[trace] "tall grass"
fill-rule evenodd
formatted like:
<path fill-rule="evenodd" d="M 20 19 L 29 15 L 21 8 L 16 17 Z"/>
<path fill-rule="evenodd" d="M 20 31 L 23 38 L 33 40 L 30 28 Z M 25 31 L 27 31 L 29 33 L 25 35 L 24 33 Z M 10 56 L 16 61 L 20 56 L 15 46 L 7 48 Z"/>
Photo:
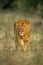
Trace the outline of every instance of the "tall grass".
<path fill-rule="evenodd" d="M 14 25 L 16 18 L 24 19 L 23 18 L 25 17 L 21 15 L 20 17 L 18 14 L 12 13 L 5 13 L 7 14 L 3 13 L 0 13 L 1 17 L 0 15 L 0 31 L 2 35 L 2 39 L 0 36 L 0 46 L 3 46 L 1 47 L 0 48 L 1 48 L 0 51 L 0 65 L 43 65 L 43 31 L 41 30 L 42 31 L 37 31 L 37 32 L 33 30 L 32 26 L 30 27 L 32 28 L 31 31 L 31 35 L 30 46 L 30 50 L 26 53 L 22 51 L 16 49 L 15 44 L 16 46 L 15 40 L 16 38 L 14 37 L 16 37 L 14 33 Z M 31 22 L 29 23 L 33 24 L 33 21 L 35 21 L 35 19 L 30 17 L 31 18 L 27 18 L 31 20 Z M 3 33 L 4 31 L 5 35 L 3 37 Z M 37 18 L 36 17 L 36 19 L 37 19 Z M 34 27 L 34 26 L 33 25 L 33 27 Z"/>

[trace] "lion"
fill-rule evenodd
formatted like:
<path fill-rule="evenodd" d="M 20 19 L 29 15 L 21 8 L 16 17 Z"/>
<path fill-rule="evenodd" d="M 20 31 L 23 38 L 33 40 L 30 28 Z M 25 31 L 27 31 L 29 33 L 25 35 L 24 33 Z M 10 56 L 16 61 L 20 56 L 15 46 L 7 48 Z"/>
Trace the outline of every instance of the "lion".
<path fill-rule="evenodd" d="M 26 53 L 29 49 L 30 39 L 30 20 L 21 20 L 17 19 L 14 25 L 14 32 L 16 36 L 17 39 L 16 39 L 20 48 L 24 50 Z"/>

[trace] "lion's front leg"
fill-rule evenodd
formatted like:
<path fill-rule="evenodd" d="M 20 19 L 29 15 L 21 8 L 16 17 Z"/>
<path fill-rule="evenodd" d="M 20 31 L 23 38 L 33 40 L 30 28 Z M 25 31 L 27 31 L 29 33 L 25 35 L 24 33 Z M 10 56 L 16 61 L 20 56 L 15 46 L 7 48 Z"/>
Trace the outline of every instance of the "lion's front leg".
<path fill-rule="evenodd" d="M 18 40 L 19 44 L 19 48 L 23 49 L 24 47 L 24 43 L 23 39 L 20 39 Z"/>
<path fill-rule="evenodd" d="M 24 51 L 27 52 L 29 51 L 30 47 L 30 43 L 29 42 L 25 42 L 24 45 Z"/>

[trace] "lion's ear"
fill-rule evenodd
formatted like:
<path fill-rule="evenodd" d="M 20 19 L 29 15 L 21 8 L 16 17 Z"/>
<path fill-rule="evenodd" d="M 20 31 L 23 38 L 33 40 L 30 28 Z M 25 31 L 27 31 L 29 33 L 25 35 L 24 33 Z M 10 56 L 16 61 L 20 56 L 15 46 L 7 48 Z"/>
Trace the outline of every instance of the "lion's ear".
<path fill-rule="evenodd" d="M 18 19 L 16 19 L 16 23 L 19 23 L 21 21 Z"/>
<path fill-rule="evenodd" d="M 27 24 L 30 24 L 30 20 L 25 20 L 26 25 Z"/>

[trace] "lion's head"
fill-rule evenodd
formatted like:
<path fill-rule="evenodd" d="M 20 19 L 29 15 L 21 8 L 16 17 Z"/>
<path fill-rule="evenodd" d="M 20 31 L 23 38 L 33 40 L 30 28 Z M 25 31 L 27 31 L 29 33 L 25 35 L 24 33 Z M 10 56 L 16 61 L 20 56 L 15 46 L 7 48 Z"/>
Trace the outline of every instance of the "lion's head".
<path fill-rule="evenodd" d="M 18 20 L 17 18 L 16 23 L 16 28 L 19 36 L 22 36 L 20 37 L 24 36 L 27 31 L 28 31 L 30 22 L 29 20 Z"/>

